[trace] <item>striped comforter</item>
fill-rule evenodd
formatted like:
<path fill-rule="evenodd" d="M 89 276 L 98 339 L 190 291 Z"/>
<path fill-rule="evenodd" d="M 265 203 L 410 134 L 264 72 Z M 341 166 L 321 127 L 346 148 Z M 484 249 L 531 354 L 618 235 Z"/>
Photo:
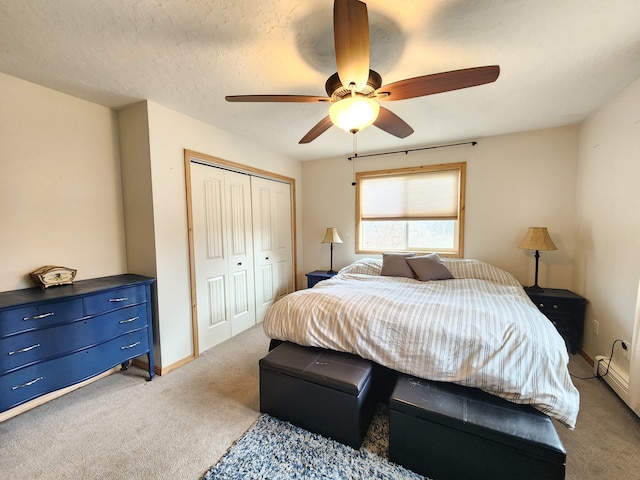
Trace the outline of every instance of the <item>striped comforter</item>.
<path fill-rule="evenodd" d="M 264 330 L 268 337 L 313 346 L 353 353 L 398 371 L 426 379 L 451 382 L 478 388 L 516 403 L 529 404 L 573 429 L 579 408 L 579 394 L 571 381 L 567 366 L 568 356 L 564 342 L 552 324 L 540 313 L 511 274 L 491 265 L 475 260 L 443 260 L 455 279 L 425 282 L 407 278 L 380 276 L 381 260 L 364 258 L 344 268 L 333 278 L 320 282 L 313 288 L 296 292 L 283 298 L 270 307 L 264 319 Z"/>

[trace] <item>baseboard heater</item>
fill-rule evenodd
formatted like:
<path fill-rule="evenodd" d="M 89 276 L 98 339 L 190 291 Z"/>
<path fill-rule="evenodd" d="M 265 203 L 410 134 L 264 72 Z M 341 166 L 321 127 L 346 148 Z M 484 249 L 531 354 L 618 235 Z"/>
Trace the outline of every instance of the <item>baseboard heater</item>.
<path fill-rule="evenodd" d="M 609 365 L 609 358 L 601 355 L 595 357 L 594 368 L 594 375 L 597 375 L 601 377 L 628 406 L 629 404 L 629 378 L 628 374 L 622 371 L 615 361 L 611 361 L 611 365 Z"/>

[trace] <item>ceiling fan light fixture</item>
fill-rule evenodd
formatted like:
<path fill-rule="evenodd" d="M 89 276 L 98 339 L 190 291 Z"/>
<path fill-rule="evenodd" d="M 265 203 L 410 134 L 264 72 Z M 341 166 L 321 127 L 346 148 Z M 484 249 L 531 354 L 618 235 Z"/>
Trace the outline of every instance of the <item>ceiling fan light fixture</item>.
<path fill-rule="evenodd" d="M 356 133 L 373 124 L 376 120 L 380 110 L 380 106 L 374 99 L 360 95 L 357 95 L 344 98 L 332 104 L 329 110 L 329 115 L 333 124 L 337 127 L 351 133 Z"/>

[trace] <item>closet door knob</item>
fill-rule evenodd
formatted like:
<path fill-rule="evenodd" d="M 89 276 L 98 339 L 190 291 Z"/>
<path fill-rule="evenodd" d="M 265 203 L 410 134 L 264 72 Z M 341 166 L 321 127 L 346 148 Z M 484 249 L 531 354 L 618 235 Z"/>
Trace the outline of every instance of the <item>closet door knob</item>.
<path fill-rule="evenodd" d="M 242 265 L 242 262 L 238 262 L 237 265 L 240 266 Z"/>
<path fill-rule="evenodd" d="M 269 260 L 269 257 L 265 257 L 265 260 Z"/>

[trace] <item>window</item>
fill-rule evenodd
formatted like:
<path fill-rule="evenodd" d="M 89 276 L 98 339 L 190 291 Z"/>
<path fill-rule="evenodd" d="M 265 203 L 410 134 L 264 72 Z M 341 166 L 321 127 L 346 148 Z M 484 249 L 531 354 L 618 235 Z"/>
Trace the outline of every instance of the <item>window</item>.
<path fill-rule="evenodd" d="M 357 253 L 377 253 L 395 251 L 438 252 L 446 256 L 463 257 L 464 204 L 466 162 L 458 163 L 368 172 L 360 172 L 356 174 L 356 193 L 357 197 L 356 216 Z"/>

